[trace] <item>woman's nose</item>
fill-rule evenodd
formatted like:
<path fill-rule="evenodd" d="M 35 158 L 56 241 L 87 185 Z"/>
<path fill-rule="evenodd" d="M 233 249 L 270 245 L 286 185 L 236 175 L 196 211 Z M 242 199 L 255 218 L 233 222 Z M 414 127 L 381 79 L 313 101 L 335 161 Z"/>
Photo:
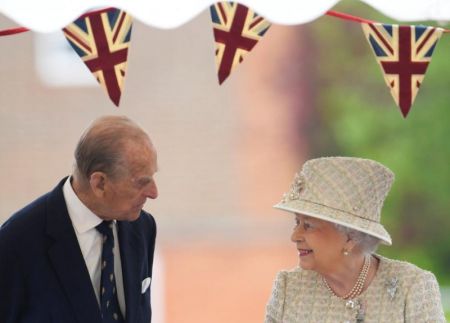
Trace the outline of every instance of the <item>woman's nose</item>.
<path fill-rule="evenodd" d="M 297 225 L 294 229 L 291 236 L 291 241 L 294 242 L 302 241 L 303 239 L 303 235 L 304 231 L 300 225 Z"/>

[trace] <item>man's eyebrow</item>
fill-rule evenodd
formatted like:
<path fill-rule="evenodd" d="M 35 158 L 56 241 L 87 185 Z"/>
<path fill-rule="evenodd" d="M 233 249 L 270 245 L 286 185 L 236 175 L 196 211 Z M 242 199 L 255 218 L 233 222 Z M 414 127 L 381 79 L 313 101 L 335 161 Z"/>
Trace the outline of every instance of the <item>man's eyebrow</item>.
<path fill-rule="evenodd" d="M 132 182 L 134 183 L 141 184 L 145 184 L 152 181 L 153 180 L 152 176 L 144 176 L 140 177 L 136 177 L 131 179 Z"/>

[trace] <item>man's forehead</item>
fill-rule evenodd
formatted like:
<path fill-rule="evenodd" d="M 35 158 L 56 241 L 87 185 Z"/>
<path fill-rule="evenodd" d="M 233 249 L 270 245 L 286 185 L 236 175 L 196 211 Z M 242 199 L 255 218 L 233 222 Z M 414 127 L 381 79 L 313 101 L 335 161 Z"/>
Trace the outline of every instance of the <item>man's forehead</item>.
<path fill-rule="evenodd" d="M 156 151 L 153 146 L 149 145 L 137 145 L 133 144 L 128 146 L 125 152 L 125 159 L 127 160 L 131 167 L 142 167 L 148 164 L 155 164 L 153 168 L 157 168 L 156 164 L 157 162 L 157 155 Z"/>
<path fill-rule="evenodd" d="M 139 180 L 152 179 L 155 174 L 158 170 L 158 167 L 156 162 L 148 162 L 146 163 L 135 163 L 134 165 L 130 165 L 130 170 L 129 172 L 133 180 Z"/>

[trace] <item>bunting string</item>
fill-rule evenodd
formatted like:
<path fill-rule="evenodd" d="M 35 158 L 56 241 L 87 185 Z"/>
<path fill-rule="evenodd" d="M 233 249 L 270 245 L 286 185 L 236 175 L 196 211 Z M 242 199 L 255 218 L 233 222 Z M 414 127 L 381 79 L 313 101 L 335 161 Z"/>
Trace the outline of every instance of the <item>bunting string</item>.
<path fill-rule="evenodd" d="M 338 18 L 349 21 L 357 22 L 362 23 L 375 23 L 375 21 L 373 21 L 363 18 L 356 16 L 351 15 L 344 13 L 339 12 L 331 10 L 330 10 L 326 12 L 326 15 Z"/>
<path fill-rule="evenodd" d="M 331 10 L 330 10 L 325 13 L 325 15 L 342 19 L 343 20 L 356 22 L 361 23 L 380 23 L 378 22 L 363 18 L 358 16 L 354 16 L 349 14 Z M 450 30 L 441 28 L 444 33 L 450 33 Z"/>
<path fill-rule="evenodd" d="M 13 28 L 2 30 L 0 32 L 0 36 L 8 36 L 25 32 L 30 31 L 28 28 L 22 27 L 16 27 L 18 28 Z"/>

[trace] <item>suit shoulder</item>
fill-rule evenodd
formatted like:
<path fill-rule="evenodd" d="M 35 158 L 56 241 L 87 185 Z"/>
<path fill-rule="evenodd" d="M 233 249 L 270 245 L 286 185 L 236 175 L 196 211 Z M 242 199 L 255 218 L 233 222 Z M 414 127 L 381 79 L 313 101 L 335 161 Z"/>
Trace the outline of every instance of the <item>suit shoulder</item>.
<path fill-rule="evenodd" d="M 138 220 L 140 226 L 144 225 L 147 229 L 150 229 L 155 230 L 156 228 L 156 222 L 153 216 L 149 213 L 143 210 L 142 209 L 140 216 Z"/>
<path fill-rule="evenodd" d="M 39 226 L 45 219 L 45 215 L 47 207 L 47 201 L 48 193 L 43 195 L 13 214 L 6 221 L 0 228 L 0 237 L 8 236 L 9 234 L 13 234 L 17 235 L 26 234 L 36 230 L 36 226 Z"/>
<path fill-rule="evenodd" d="M 130 224 L 134 229 L 137 232 L 145 238 L 150 238 L 155 236 L 156 234 L 156 223 L 154 217 L 149 213 L 143 210 L 142 210 L 140 215 L 138 219 L 136 221 L 130 222 Z"/>
<path fill-rule="evenodd" d="M 45 194 L 12 215 L 0 228 L 0 255 L 14 254 L 17 255 L 28 251 L 30 244 L 35 245 L 41 242 L 44 235 L 45 227 L 47 204 L 47 194 Z"/>
<path fill-rule="evenodd" d="M 144 221 L 155 222 L 154 217 L 148 212 L 144 210 L 142 210 L 140 215 L 140 219 L 142 219 Z"/>

